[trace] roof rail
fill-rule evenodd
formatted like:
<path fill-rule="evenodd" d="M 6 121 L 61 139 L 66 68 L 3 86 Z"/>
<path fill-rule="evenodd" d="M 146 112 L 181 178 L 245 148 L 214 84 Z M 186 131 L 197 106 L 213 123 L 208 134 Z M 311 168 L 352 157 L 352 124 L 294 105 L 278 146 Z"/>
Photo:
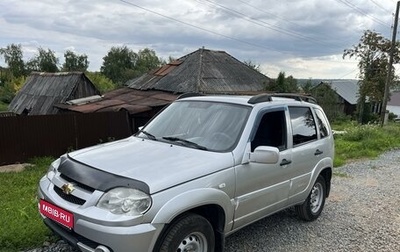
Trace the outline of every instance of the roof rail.
<path fill-rule="evenodd" d="M 287 93 L 273 93 L 269 94 L 265 93 L 267 94 L 261 94 L 251 97 L 248 102 L 250 104 L 254 104 L 262 102 L 272 101 L 273 96 L 274 97 L 289 98 L 299 101 L 303 101 L 312 103 L 317 104 L 317 102 L 315 98 L 310 95 L 301 94 Z"/>
<path fill-rule="evenodd" d="M 317 102 L 315 98 L 310 95 L 304 94 L 286 93 L 276 93 L 271 96 L 286 98 L 291 98 L 299 101 L 303 101 L 317 104 Z"/>
<path fill-rule="evenodd" d="M 204 94 L 198 93 L 184 93 L 180 95 L 176 98 L 177 100 L 185 98 L 193 97 L 204 96 Z"/>
<path fill-rule="evenodd" d="M 272 99 L 271 94 L 258 94 L 260 95 L 256 95 L 250 98 L 248 101 L 249 104 L 255 104 L 263 102 L 272 101 Z"/>

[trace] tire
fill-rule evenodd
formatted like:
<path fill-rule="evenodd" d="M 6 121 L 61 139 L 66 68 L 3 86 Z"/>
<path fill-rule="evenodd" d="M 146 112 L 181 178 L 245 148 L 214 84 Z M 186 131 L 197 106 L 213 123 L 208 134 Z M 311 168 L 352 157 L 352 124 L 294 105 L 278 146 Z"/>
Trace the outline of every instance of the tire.
<path fill-rule="evenodd" d="M 186 214 L 179 218 L 170 225 L 157 243 L 159 245 L 152 251 L 169 252 L 182 252 L 186 251 L 201 252 L 214 252 L 215 244 L 215 239 L 213 227 L 207 219 L 199 215 L 195 214 Z"/>
<path fill-rule="evenodd" d="M 299 217 L 304 220 L 308 221 L 312 221 L 317 219 L 320 215 L 324 207 L 326 196 L 326 185 L 325 180 L 320 174 L 312 188 L 310 193 L 305 201 L 301 205 L 295 206 L 296 211 Z"/>

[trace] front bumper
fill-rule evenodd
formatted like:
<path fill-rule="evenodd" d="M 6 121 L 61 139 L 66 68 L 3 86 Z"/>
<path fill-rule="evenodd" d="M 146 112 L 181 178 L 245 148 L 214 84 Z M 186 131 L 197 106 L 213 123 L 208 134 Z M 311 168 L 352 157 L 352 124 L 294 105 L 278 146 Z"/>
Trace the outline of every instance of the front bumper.
<path fill-rule="evenodd" d="M 117 230 L 113 228 L 106 229 L 102 226 L 100 230 L 90 229 L 90 234 L 98 237 L 85 237 L 76 233 L 75 231 L 71 231 L 66 229 L 48 218 L 44 218 L 44 223 L 55 233 L 72 246 L 78 248 L 84 252 L 95 252 L 98 247 L 105 247 L 112 251 L 118 252 L 121 251 L 149 251 L 150 245 L 148 241 L 152 241 L 155 229 L 149 224 L 135 226 L 133 229 L 127 230 L 123 234 L 119 233 L 112 233 Z M 121 229 L 116 231 L 122 231 Z"/>
<path fill-rule="evenodd" d="M 164 225 L 154 225 L 150 223 L 132 224 L 136 222 L 128 219 L 125 221 L 123 220 L 111 221 L 111 213 L 101 213 L 93 206 L 88 207 L 84 205 L 77 207 L 70 203 L 65 201 L 54 192 L 53 185 L 45 176 L 39 183 L 38 194 L 39 198 L 45 200 L 66 210 L 74 214 L 74 229 L 70 230 L 50 219 L 42 215 L 47 226 L 71 245 L 78 248 L 82 251 L 86 252 L 93 251 L 108 251 L 96 249 L 103 246 L 109 249 L 109 251 L 122 252 L 128 251 L 147 252 L 152 250 L 157 238 Z"/>

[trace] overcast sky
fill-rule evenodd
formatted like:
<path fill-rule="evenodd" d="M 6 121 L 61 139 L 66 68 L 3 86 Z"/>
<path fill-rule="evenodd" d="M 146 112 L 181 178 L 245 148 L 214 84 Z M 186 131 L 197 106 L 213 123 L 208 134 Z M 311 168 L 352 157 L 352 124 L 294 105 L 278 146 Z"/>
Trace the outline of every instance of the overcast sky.
<path fill-rule="evenodd" d="M 358 73 L 357 64 L 354 60 L 342 59 L 343 50 L 348 49 L 357 43 L 365 30 L 369 29 L 380 33 L 391 40 L 392 28 L 397 1 L 393 0 L 168 0 L 95 0 L 0 0 L 0 47 L 3 48 L 13 43 L 22 45 L 25 61 L 37 54 L 37 48 L 52 49 L 63 64 L 65 50 L 71 50 L 79 54 L 86 54 L 90 62 L 89 71 L 99 71 L 104 57 L 112 46 L 127 46 L 136 52 L 145 48 L 153 49 L 159 57 L 167 60 L 169 56 L 178 58 L 203 47 L 207 49 L 224 51 L 241 61 L 250 61 L 260 66 L 261 72 L 274 79 L 281 71 L 296 78 L 308 78 L 343 79 L 356 78 Z M 6 66 L 4 59 L 0 57 L 0 66 Z"/>

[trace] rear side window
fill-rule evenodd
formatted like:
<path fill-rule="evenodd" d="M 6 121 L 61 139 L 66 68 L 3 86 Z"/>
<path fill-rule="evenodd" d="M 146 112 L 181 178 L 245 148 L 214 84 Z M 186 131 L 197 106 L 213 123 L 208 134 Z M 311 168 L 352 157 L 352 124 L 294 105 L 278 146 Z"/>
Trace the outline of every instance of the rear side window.
<path fill-rule="evenodd" d="M 289 111 L 290 115 L 293 134 L 293 144 L 294 146 L 309 142 L 317 139 L 317 134 L 315 121 L 312 114 L 311 109 L 307 107 L 289 107 Z"/>
<path fill-rule="evenodd" d="M 320 138 L 328 137 L 329 133 L 328 121 L 324 113 L 319 109 L 314 109 L 316 116 L 318 124 Z"/>

